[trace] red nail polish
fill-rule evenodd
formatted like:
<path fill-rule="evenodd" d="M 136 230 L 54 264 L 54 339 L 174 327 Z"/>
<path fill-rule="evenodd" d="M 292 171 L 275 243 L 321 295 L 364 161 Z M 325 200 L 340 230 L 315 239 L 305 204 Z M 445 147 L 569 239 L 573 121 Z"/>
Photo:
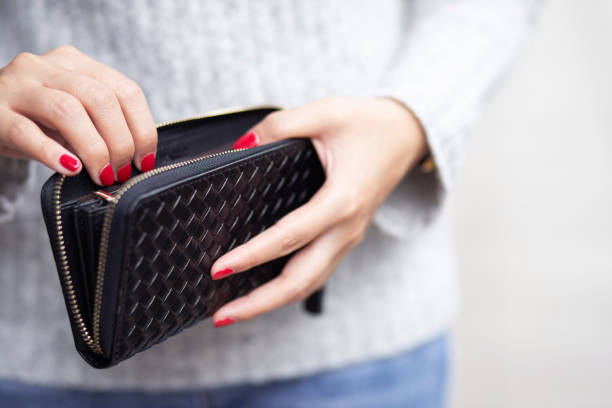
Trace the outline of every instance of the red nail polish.
<path fill-rule="evenodd" d="M 124 183 L 130 179 L 132 168 L 130 162 L 119 169 L 117 173 L 117 179 L 120 183 Z"/>
<path fill-rule="evenodd" d="M 101 183 L 105 186 L 109 186 L 113 184 L 114 184 L 115 179 L 114 178 L 114 174 L 110 164 L 107 164 L 100 172 L 99 176 Z"/>
<path fill-rule="evenodd" d="M 80 161 L 77 159 L 67 154 L 62 154 L 60 157 L 59 161 L 61 165 L 65 168 L 70 171 L 75 171 L 79 169 L 80 165 Z"/>
<path fill-rule="evenodd" d="M 217 280 L 233 274 L 234 272 L 233 270 L 229 268 L 225 268 L 225 269 L 215 272 L 212 277 L 213 280 Z"/>
<path fill-rule="evenodd" d="M 141 170 L 142 172 L 146 172 L 152 170 L 155 166 L 155 155 L 154 153 L 150 153 L 144 157 L 143 158 L 141 162 Z"/>
<path fill-rule="evenodd" d="M 255 147 L 259 145 L 260 141 L 258 135 L 254 131 L 250 131 L 245 134 L 235 141 L 234 146 L 233 144 L 234 149 L 249 148 Z"/>
<path fill-rule="evenodd" d="M 235 323 L 236 321 L 235 319 L 227 317 L 228 318 L 223 318 L 219 320 L 218 320 L 214 323 L 214 327 L 221 327 L 230 325 Z"/>

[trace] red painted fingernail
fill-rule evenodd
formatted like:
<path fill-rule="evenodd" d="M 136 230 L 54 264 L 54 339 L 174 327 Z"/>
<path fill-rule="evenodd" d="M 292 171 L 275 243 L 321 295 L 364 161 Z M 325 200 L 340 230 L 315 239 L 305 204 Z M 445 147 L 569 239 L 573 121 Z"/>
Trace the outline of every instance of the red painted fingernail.
<path fill-rule="evenodd" d="M 225 269 L 215 272 L 212 277 L 213 280 L 217 280 L 233 274 L 234 272 L 233 270 L 229 268 L 225 268 Z"/>
<path fill-rule="evenodd" d="M 141 160 L 141 170 L 142 172 L 146 172 L 152 170 L 155 166 L 155 153 L 151 153 L 147 155 Z"/>
<path fill-rule="evenodd" d="M 114 184 L 115 179 L 114 178 L 114 174 L 110 164 L 108 164 L 104 166 L 104 167 L 100 172 L 99 176 L 101 183 L 105 186 L 109 186 L 113 184 Z"/>
<path fill-rule="evenodd" d="M 230 325 L 235 323 L 236 321 L 235 319 L 227 317 L 228 318 L 223 318 L 219 320 L 218 320 L 214 323 L 214 327 L 221 327 Z"/>
<path fill-rule="evenodd" d="M 59 161 L 61 165 L 65 168 L 70 171 L 75 171 L 79 169 L 80 165 L 80 161 L 77 159 L 67 154 L 62 154 L 60 157 Z"/>
<path fill-rule="evenodd" d="M 130 162 L 119 169 L 117 173 L 117 179 L 120 183 L 124 183 L 130 179 L 132 168 Z"/>
<path fill-rule="evenodd" d="M 255 147 L 259 145 L 260 141 L 258 135 L 253 131 L 249 131 L 234 142 L 233 149 L 250 148 Z"/>

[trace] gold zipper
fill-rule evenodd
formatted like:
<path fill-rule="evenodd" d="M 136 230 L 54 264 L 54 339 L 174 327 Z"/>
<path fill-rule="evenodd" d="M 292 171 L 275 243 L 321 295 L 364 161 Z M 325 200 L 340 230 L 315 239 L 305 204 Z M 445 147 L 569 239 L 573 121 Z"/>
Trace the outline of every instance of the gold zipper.
<path fill-rule="evenodd" d="M 105 212 L 101 234 L 100 246 L 94 295 L 94 301 L 92 331 L 87 328 L 78 304 L 66 251 L 61 214 L 61 193 L 66 177 L 62 174 L 54 187 L 53 197 L 54 201 L 58 244 L 57 249 L 60 261 L 60 271 L 64 284 L 71 314 L 83 340 L 95 354 L 103 355 L 100 339 L 100 324 L 104 277 L 107 259 L 111 225 L 114 211 L 121 197 L 132 187 L 140 182 L 158 174 L 203 160 L 235 152 L 241 151 L 246 149 L 233 149 L 221 152 L 187 160 L 157 168 L 133 178 L 124 184 L 112 195 L 100 196 L 111 204 Z M 167 122 L 157 125 L 157 129 L 172 125 L 205 118 L 260 109 L 279 109 L 275 106 L 264 105 L 246 108 L 239 107 L 216 110 L 200 115 Z"/>
<path fill-rule="evenodd" d="M 100 349 L 98 353 L 98 348 L 90 334 L 86 326 L 78 305 L 66 252 L 61 215 L 61 190 L 65 181 L 66 176 L 61 176 L 58 180 L 54 187 L 53 198 L 55 205 L 55 213 L 57 232 L 57 241 L 58 239 L 57 250 L 59 255 L 59 259 L 61 274 L 63 280 L 69 307 L 72 314 L 73 320 L 79 331 L 83 340 L 92 350 L 98 354 L 102 354 Z"/>
<path fill-rule="evenodd" d="M 157 129 L 158 129 L 172 125 L 205 118 L 220 116 L 235 113 L 245 112 L 249 111 L 267 109 L 272 109 L 277 110 L 281 107 L 274 105 L 255 105 L 253 106 L 236 106 L 212 110 L 202 114 L 189 117 L 182 118 L 177 120 L 168 121 L 157 124 Z"/>

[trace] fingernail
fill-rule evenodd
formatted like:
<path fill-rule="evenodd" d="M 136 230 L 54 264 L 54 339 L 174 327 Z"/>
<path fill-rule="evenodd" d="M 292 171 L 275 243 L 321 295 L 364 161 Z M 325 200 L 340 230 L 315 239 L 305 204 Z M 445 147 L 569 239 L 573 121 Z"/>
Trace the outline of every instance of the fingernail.
<path fill-rule="evenodd" d="M 60 157 L 59 161 L 61 165 L 65 168 L 70 171 L 75 171 L 79 169 L 80 165 L 80 161 L 77 159 L 67 154 L 62 154 Z"/>
<path fill-rule="evenodd" d="M 130 179 L 132 168 L 130 162 L 119 169 L 117 173 L 117 181 L 121 183 L 124 183 Z"/>
<path fill-rule="evenodd" d="M 232 318 L 227 317 L 216 321 L 215 323 L 214 321 L 214 327 L 221 327 L 230 325 L 235 323 L 236 321 L 236 320 Z"/>
<path fill-rule="evenodd" d="M 155 166 L 155 153 L 150 153 L 141 159 L 141 170 L 142 172 L 146 172 L 152 170 Z"/>
<path fill-rule="evenodd" d="M 234 142 L 233 149 L 250 148 L 255 147 L 259 145 L 260 141 L 258 135 L 253 131 L 249 131 Z"/>
<path fill-rule="evenodd" d="M 103 186 L 109 186 L 113 184 L 115 180 L 113 171 L 110 165 L 111 164 L 106 164 L 100 172 L 99 174 L 99 178 Z"/>
<path fill-rule="evenodd" d="M 212 277 L 213 280 L 217 280 L 225 277 L 230 275 L 234 273 L 234 271 L 233 270 L 229 268 L 225 268 L 225 269 L 215 272 Z"/>

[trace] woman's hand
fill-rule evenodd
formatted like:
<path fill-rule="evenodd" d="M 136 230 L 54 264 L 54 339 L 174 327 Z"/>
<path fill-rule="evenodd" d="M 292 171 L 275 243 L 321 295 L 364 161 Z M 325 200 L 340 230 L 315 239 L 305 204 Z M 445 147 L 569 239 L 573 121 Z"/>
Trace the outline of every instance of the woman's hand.
<path fill-rule="evenodd" d="M 416 118 L 406 107 L 391 99 L 333 97 L 320 100 L 295 108 L 272 113 L 236 142 L 235 147 L 250 147 L 291 137 L 311 137 L 327 176 L 326 182 L 308 203 L 288 214 L 268 229 L 222 256 L 213 264 L 211 272 L 214 279 L 219 279 L 251 268 L 300 249 L 289 261 L 279 276 L 248 294 L 225 305 L 213 315 L 215 327 L 249 319 L 292 302 L 303 300 L 324 284 L 342 257 L 361 240 L 370 221 L 376 210 L 405 175 L 428 152 L 425 136 Z"/>
<path fill-rule="evenodd" d="M 67 175 L 78 175 L 84 165 L 93 180 L 98 184 L 109 185 L 116 181 L 125 182 L 131 176 L 131 162 L 145 172 L 154 167 L 157 138 L 157 131 L 143 93 L 136 83 L 114 70 L 94 60 L 70 46 L 61 46 L 41 56 L 23 52 L 0 71 L 0 156 L 10 156 L 35 159 L 60 173 Z"/>

